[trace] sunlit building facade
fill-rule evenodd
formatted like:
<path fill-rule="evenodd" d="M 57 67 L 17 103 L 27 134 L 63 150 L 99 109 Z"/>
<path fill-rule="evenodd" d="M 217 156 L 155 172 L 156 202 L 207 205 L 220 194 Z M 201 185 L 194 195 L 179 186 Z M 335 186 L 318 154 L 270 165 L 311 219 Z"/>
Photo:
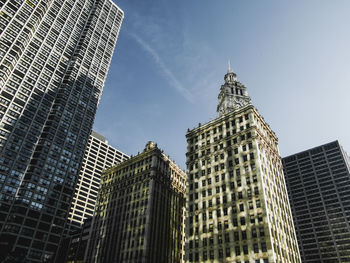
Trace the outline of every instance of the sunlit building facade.
<path fill-rule="evenodd" d="M 350 164 L 348 155 L 345 152 L 337 140 L 293 155 L 288 156 L 283 159 L 284 172 L 299 246 L 302 262 L 309 263 L 350 262 Z"/>
<path fill-rule="evenodd" d="M 26 262 L 41 262 L 52 261 L 65 228 L 78 174 L 91 130 L 94 118 L 123 18 L 123 13 L 111 0 L 54 0 L 50 1 L 36 0 L 0 0 L 0 166 L 0 261 L 5 260 L 12 262 L 19 260 Z"/>
<path fill-rule="evenodd" d="M 124 262 L 135 263 L 158 262 L 183 262 L 185 239 L 184 225 L 185 217 L 185 200 L 186 174 L 153 143 L 149 142 L 143 152 L 103 172 L 94 218 L 92 229 L 84 262 Z"/>
<path fill-rule="evenodd" d="M 188 175 L 187 196 L 186 247 L 186 262 L 234 262 L 265 263 L 270 262 L 301 263 L 283 174 L 281 158 L 279 154 L 277 137 L 271 129 L 251 103 L 245 86 L 238 81 L 235 73 L 230 70 L 224 77 L 225 83 L 221 87 L 219 98 L 218 110 L 219 117 L 205 124 L 200 124 L 195 128 L 187 131 L 187 171 Z"/>
<path fill-rule="evenodd" d="M 74 227 L 81 227 L 86 219 L 93 216 L 93 214 L 97 197 L 102 171 L 129 158 L 128 156 L 110 145 L 104 136 L 92 130 L 85 152 L 82 167 L 79 172 L 78 181 L 75 191 L 73 200 L 69 216 L 69 220 L 74 230 Z"/>

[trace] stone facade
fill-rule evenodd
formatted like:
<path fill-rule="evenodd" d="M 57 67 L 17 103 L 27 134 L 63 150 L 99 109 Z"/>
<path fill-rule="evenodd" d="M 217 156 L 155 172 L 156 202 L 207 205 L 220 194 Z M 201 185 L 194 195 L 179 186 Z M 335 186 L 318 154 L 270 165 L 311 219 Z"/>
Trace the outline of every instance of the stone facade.
<path fill-rule="evenodd" d="M 264 262 L 286 262 L 301 263 L 283 173 L 281 159 L 279 154 L 277 137 L 251 103 L 250 99 L 243 85 L 237 81 L 235 74 L 229 70 L 225 77 L 225 83 L 221 88 L 218 109 L 218 118 L 198 127 L 188 131 L 186 136 L 188 145 L 187 150 L 187 167 L 188 173 L 187 202 L 188 215 L 186 223 L 186 262 Z"/>
<path fill-rule="evenodd" d="M 184 225 L 185 219 L 185 200 L 186 174 L 173 162 L 153 143 L 149 142 L 143 152 L 105 171 L 101 178 L 101 185 L 96 206 L 92 232 L 90 238 L 86 257 L 84 262 L 131 262 L 135 263 L 152 262 L 183 262 L 185 239 Z"/>

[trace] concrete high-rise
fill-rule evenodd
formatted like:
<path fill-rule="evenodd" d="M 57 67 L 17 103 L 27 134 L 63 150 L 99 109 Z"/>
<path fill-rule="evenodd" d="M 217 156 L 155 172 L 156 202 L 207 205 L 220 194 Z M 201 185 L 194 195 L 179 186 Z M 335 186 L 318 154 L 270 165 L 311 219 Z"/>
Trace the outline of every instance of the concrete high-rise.
<path fill-rule="evenodd" d="M 153 143 L 149 142 L 143 152 L 103 172 L 101 179 L 101 184 L 98 196 L 92 229 L 84 262 L 125 262 L 134 263 L 161 262 L 178 263 L 183 262 L 185 239 L 184 225 L 185 217 L 185 202 L 186 174 Z"/>
<path fill-rule="evenodd" d="M 224 78 L 225 82 L 221 87 L 217 109 L 219 117 L 205 124 L 200 124 L 195 128 L 187 131 L 187 169 L 188 173 L 187 202 L 188 215 L 186 222 L 186 262 L 244 262 L 265 263 L 270 262 L 301 263 L 283 172 L 281 159 L 279 154 L 277 137 L 271 129 L 251 103 L 245 86 L 238 81 L 236 75 L 229 69 Z"/>
<path fill-rule="evenodd" d="M 9 261 L 22 260 L 26 262 L 41 262 L 50 261 L 54 255 L 66 224 L 78 174 L 92 126 L 94 118 L 123 18 L 123 12 L 110 0 L 54 0 L 50 1 L 36 0 L 0 0 L 0 91 L 0 236 L 0 260 L 5 258 Z"/>
<path fill-rule="evenodd" d="M 329 143 L 283 158 L 284 171 L 299 246 L 302 262 L 309 263 L 350 262 L 350 166 L 349 158 L 337 141 Z"/>
<path fill-rule="evenodd" d="M 105 137 L 94 131 L 92 131 L 85 152 L 82 167 L 79 173 L 78 180 L 69 216 L 69 221 L 71 222 L 74 230 L 74 226 L 79 227 L 83 225 L 85 219 L 93 216 L 96 201 L 100 182 L 101 175 L 103 170 L 115 165 L 129 158 L 130 157 L 108 144 L 108 142 Z"/>

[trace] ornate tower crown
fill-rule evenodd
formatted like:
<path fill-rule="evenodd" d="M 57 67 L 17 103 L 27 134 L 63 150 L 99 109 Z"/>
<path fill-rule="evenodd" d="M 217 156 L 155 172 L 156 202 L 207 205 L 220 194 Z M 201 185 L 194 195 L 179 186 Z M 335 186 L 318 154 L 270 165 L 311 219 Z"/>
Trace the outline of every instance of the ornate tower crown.
<path fill-rule="evenodd" d="M 218 101 L 217 111 L 220 117 L 224 114 L 228 113 L 244 106 L 250 104 L 251 100 L 246 90 L 246 87 L 237 80 L 237 76 L 231 69 L 229 64 L 228 70 L 224 77 L 225 83 L 221 87 L 220 92 L 218 96 L 219 103 Z"/>

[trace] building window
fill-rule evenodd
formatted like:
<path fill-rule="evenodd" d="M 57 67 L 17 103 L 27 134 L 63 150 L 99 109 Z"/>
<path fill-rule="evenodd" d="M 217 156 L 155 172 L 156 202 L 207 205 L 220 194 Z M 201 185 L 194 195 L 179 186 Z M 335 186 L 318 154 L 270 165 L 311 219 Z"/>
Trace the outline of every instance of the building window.
<path fill-rule="evenodd" d="M 255 223 L 255 219 L 254 215 L 250 215 L 250 220 L 251 224 L 254 224 Z"/>
<path fill-rule="evenodd" d="M 246 231 L 242 231 L 242 240 L 246 240 L 247 239 L 247 235 Z"/>
<path fill-rule="evenodd" d="M 232 218 L 233 226 L 238 226 L 238 223 L 237 218 L 233 218 L 233 220 Z"/>
<path fill-rule="evenodd" d="M 235 246 L 235 252 L 236 256 L 239 256 L 241 254 L 240 249 L 240 247 L 239 246 Z"/>
<path fill-rule="evenodd" d="M 219 258 L 223 258 L 223 249 L 219 249 L 218 254 L 219 252 Z"/>
<path fill-rule="evenodd" d="M 218 237 L 218 244 L 222 244 L 222 236 L 220 234 Z"/>
<path fill-rule="evenodd" d="M 245 223 L 245 217 L 240 217 L 240 221 L 241 225 L 245 225 L 246 221 Z"/>
<path fill-rule="evenodd" d="M 208 260 L 207 259 L 207 251 L 203 251 L 203 252 L 202 256 L 204 261 Z"/>
<path fill-rule="evenodd" d="M 247 197 L 250 199 L 252 197 L 252 193 L 251 189 L 247 189 Z"/>
<path fill-rule="evenodd" d="M 260 237 L 264 237 L 265 235 L 264 229 L 263 227 L 259 228 L 260 236 Z"/>
<path fill-rule="evenodd" d="M 220 222 L 218 222 L 218 230 L 222 230 L 222 223 Z"/>
<path fill-rule="evenodd" d="M 251 201 L 249 201 L 248 204 L 250 210 L 254 209 L 253 208 L 253 202 Z"/>
<path fill-rule="evenodd" d="M 203 238 L 203 246 L 207 246 L 207 238 Z"/>
<path fill-rule="evenodd" d="M 258 244 L 254 243 L 253 246 L 254 253 L 259 253 L 259 251 Z"/>
<path fill-rule="evenodd" d="M 254 189 L 254 193 L 255 195 L 259 195 L 259 191 L 258 187 L 255 187 Z"/>
<path fill-rule="evenodd" d="M 248 246 L 247 245 L 243 245 L 243 251 L 246 256 L 248 253 Z"/>
<path fill-rule="evenodd" d="M 262 207 L 261 206 L 260 200 L 256 200 L 256 207 L 258 208 Z"/>
<path fill-rule="evenodd" d="M 252 238 L 256 238 L 257 237 L 257 233 L 256 228 L 252 228 Z"/>
<path fill-rule="evenodd" d="M 225 233 L 225 242 L 228 243 L 230 242 L 229 233 Z"/>
<path fill-rule="evenodd" d="M 210 250 L 210 260 L 214 260 L 214 251 L 212 250 Z"/>
<path fill-rule="evenodd" d="M 199 253 L 197 251 L 195 254 L 195 261 L 199 261 Z"/>

